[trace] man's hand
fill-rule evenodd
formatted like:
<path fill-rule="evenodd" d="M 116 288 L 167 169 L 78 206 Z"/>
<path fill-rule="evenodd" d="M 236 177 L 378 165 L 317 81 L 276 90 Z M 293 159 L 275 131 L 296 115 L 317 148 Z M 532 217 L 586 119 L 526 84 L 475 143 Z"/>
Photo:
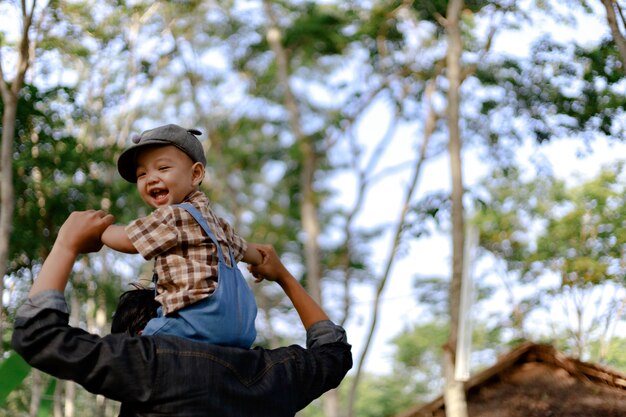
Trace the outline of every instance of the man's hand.
<path fill-rule="evenodd" d="M 249 270 L 258 282 L 265 279 L 277 282 L 291 301 L 299 315 L 304 326 L 307 330 L 314 324 L 320 321 L 329 319 L 323 309 L 311 297 L 282 263 L 271 245 L 257 245 L 257 249 L 262 256 L 263 260 L 261 264 L 254 266 L 250 265 Z"/>
<path fill-rule="evenodd" d="M 100 250 L 102 246 L 101 236 L 105 229 L 114 222 L 114 217 L 100 210 L 89 210 L 87 211 L 71 213 L 60 229 L 55 244 L 61 246 L 76 255 L 83 253 L 96 252 Z"/>
<path fill-rule="evenodd" d="M 264 279 L 280 283 L 285 277 L 292 276 L 280 260 L 275 250 L 272 245 L 256 244 L 256 250 L 261 254 L 262 262 L 257 265 L 249 265 L 248 269 L 255 278 L 256 282 L 260 282 Z"/>
<path fill-rule="evenodd" d="M 49 290 L 64 291 L 66 287 L 73 264 L 79 254 L 97 251 L 102 247 L 101 235 L 106 228 L 113 223 L 114 219 L 112 215 L 107 214 L 102 211 L 91 210 L 71 213 L 60 229 L 56 240 L 49 255 L 44 262 L 42 268 L 29 293 L 31 298 L 42 292 Z"/>

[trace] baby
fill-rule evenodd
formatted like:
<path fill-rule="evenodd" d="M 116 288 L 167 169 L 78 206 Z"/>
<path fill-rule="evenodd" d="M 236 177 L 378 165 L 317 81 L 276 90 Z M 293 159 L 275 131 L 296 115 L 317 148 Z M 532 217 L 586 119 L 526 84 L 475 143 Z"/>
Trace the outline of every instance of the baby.
<path fill-rule="evenodd" d="M 256 337 L 255 320 L 257 309 L 253 294 L 237 266 L 237 261 L 241 260 L 252 265 L 262 264 L 263 259 L 255 244 L 248 243 L 236 233 L 228 223 L 213 212 L 207 196 L 198 189 L 205 175 L 206 158 L 201 144 L 197 138 L 201 131 L 170 124 L 146 131 L 133 140 L 134 144 L 123 152 L 118 159 L 118 171 L 125 180 L 137 184 L 137 189 L 144 202 L 155 209 L 149 216 L 135 220 L 126 226 L 112 225 L 102 234 L 102 242 L 112 249 L 126 253 L 140 253 L 146 260 L 155 259 L 154 274 L 156 299 L 161 305 L 158 316 L 149 322 L 142 335 L 169 334 L 220 345 L 249 348 Z"/>

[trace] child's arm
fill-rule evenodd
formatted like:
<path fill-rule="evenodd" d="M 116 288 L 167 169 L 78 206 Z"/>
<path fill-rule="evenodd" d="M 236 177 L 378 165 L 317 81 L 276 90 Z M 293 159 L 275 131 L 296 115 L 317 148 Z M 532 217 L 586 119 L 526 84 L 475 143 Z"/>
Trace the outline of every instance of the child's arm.
<path fill-rule="evenodd" d="M 254 243 L 247 242 L 247 248 L 243 256 L 242 261 L 248 264 L 255 266 L 260 265 L 263 261 L 262 254 L 258 249 L 259 245 Z"/>
<path fill-rule="evenodd" d="M 130 240 L 127 235 L 124 226 L 116 225 L 110 225 L 103 233 L 101 238 L 104 245 L 119 252 L 134 254 L 139 253 L 135 247 Z"/>

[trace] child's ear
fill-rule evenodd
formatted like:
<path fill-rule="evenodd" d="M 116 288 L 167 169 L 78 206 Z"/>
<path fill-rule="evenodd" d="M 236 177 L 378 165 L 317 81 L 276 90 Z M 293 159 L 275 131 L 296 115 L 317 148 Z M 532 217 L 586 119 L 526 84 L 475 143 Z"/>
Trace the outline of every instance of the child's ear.
<path fill-rule="evenodd" d="M 194 186 L 196 186 L 200 184 L 204 178 L 205 174 L 204 166 L 200 162 L 196 162 L 192 167 L 192 182 Z"/>

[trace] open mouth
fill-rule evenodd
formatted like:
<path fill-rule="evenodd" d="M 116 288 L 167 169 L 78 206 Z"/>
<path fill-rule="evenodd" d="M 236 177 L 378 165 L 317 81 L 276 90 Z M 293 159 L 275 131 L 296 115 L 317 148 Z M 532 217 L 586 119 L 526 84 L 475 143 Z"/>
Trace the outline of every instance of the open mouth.
<path fill-rule="evenodd" d="M 149 193 L 156 203 L 164 202 L 167 198 L 168 192 L 166 189 L 151 189 Z"/>

